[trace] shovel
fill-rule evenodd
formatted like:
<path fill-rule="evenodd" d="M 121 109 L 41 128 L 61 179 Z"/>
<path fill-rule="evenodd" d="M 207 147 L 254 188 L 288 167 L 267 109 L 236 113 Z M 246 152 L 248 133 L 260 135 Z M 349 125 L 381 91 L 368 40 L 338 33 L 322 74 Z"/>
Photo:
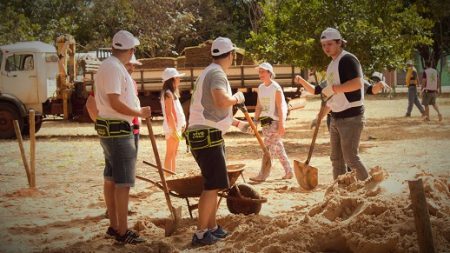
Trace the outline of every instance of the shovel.
<path fill-rule="evenodd" d="M 255 178 L 250 178 L 251 180 L 260 182 L 265 181 L 265 177 L 266 178 L 269 176 L 271 167 L 272 166 L 270 153 L 264 144 L 264 143 L 256 128 L 256 127 L 251 118 L 245 105 L 245 104 L 241 103 L 243 104 L 238 104 L 237 107 L 243 112 L 245 117 L 253 131 L 259 143 L 259 144 L 263 151 L 263 157 L 260 171 L 257 177 Z"/>
<path fill-rule="evenodd" d="M 157 147 L 155 138 L 153 132 L 150 118 L 146 118 L 146 121 L 150 139 L 151 141 L 152 147 L 157 165 L 157 168 L 160 176 L 163 189 L 166 201 L 172 216 L 172 220 L 167 221 L 165 225 L 165 236 L 169 236 L 174 233 L 176 229 L 181 218 L 181 207 L 175 208 L 172 205 L 167 185 L 160 158 Z"/>
<path fill-rule="evenodd" d="M 318 169 L 309 165 L 310 160 L 313 152 L 316 139 L 320 125 L 322 119 L 324 115 L 321 115 L 325 112 L 326 101 L 322 100 L 321 105 L 317 122 L 314 132 L 309 151 L 307 159 L 304 163 L 294 160 L 294 171 L 297 181 L 302 188 L 306 190 L 311 190 L 315 188 L 318 184 Z"/>

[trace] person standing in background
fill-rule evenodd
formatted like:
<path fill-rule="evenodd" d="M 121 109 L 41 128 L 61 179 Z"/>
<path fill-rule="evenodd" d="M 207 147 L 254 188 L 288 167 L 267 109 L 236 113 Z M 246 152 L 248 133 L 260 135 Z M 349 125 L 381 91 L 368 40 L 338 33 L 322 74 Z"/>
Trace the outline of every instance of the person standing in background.
<path fill-rule="evenodd" d="M 405 83 L 408 88 L 408 103 L 407 110 L 405 116 L 406 117 L 411 117 L 411 113 L 414 105 L 418 108 L 422 115 L 423 117 L 424 115 L 424 109 L 420 103 L 417 92 L 417 85 L 419 84 L 418 80 L 418 76 L 416 68 L 413 65 L 413 61 L 408 59 L 407 64 L 407 69 Z"/>
<path fill-rule="evenodd" d="M 430 121 L 429 112 L 429 105 L 432 105 L 435 110 L 438 114 L 438 121 L 442 121 L 443 117 L 439 110 L 436 100 L 437 100 L 437 96 L 439 89 L 440 83 L 440 79 L 438 73 L 436 69 L 432 68 L 430 63 L 428 61 L 426 64 L 426 68 L 424 71 L 422 81 L 422 86 L 423 92 L 422 103 L 425 107 L 425 113 L 424 121 Z"/>
<path fill-rule="evenodd" d="M 176 158 L 180 140 L 186 126 L 186 121 L 182 106 L 179 97 L 179 92 L 180 78 L 186 74 L 184 73 L 180 73 L 174 68 L 166 68 L 162 74 L 163 86 L 161 93 L 161 106 L 164 119 L 163 122 L 163 129 L 166 141 L 166 151 L 164 164 L 164 168 L 172 172 L 175 172 L 176 166 Z M 171 175 L 166 172 L 166 176 Z"/>

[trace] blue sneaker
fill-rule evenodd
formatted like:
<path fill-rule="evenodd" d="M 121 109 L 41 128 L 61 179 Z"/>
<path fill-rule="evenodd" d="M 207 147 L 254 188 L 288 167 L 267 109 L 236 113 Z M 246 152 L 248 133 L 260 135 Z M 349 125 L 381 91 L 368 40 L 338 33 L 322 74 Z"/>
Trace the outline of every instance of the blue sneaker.
<path fill-rule="evenodd" d="M 211 234 L 216 237 L 221 239 L 226 237 L 228 234 L 229 233 L 225 230 L 219 225 L 218 224 L 218 228 L 215 230 L 211 230 Z"/>
<path fill-rule="evenodd" d="M 192 246 L 200 246 L 211 245 L 215 243 L 220 239 L 216 237 L 209 231 L 206 231 L 202 239 L 198 239 L 197 235 L 194 232 L 194 235 L 192 239 Z"/>

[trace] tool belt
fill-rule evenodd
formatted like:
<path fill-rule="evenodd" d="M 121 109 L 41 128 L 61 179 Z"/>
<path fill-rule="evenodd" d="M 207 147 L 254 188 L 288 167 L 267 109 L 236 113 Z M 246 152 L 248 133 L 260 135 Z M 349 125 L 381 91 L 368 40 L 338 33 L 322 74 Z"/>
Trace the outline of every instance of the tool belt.
<path fill-rule="evenodd" d="M 185 140 L 186 138 L 186 143 L 190 148 L 192 150 L 196 150 L 205 149 L 211 147 L 222 145 L 224 141 L 222 137 L 222 134 L 220 130 L 213 128 L 205 128 L 207 129 L 202 129 L 188 130 L 184 132 Z"/>
<path fill-rule="evenodd" d="M 260 117 L 261 126 L 263 127 L 268 126 L 272 125 L 271 124 L 274 120 L 270 117 Z"/>
<path fill-rule="evenodd" d="M 97 118 L 95 124 L 95 129 L 100 137 L 119 137 L 128 136 L 132 134 L 132 127 L 128 122 L 124 120 L 106 119 L 101 118 Z"/>

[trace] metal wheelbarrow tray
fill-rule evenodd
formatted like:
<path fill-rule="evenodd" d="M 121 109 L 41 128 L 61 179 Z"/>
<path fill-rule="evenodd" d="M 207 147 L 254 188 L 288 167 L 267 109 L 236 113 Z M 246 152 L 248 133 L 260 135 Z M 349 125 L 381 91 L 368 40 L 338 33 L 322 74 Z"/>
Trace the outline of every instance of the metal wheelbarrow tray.
<path fill-rule="evenodd" d="M 229 182 L 230 188 L 219 191 L 220 198 L 218 203 L 218 207 L 222 198 L 227 198 L 227 206 L 231 213 L 242 213 L 247 215 L 252 213 L 256 214 L 260 211 L 262 203 L 266 202 L 267 198 L 261 197 L 249 184 L 236 184 L 237 179 L 242 175 L 244 164 L 227 165 Z M 186 177 L 170 179 L 166 179 L 166 181 L 170 195 L 176 197 L 185 199 L 189 210 L 190 217 L 193 218 L 192 211 L 198 208 L 198 204 L 190 204 L 189 198 L 199 198 L 203 190 L 203 178 L 200 174 Z M 158 188 L 162 189 L 160 182 L 152 182 L 151 183 L 155 184 Z"/>

